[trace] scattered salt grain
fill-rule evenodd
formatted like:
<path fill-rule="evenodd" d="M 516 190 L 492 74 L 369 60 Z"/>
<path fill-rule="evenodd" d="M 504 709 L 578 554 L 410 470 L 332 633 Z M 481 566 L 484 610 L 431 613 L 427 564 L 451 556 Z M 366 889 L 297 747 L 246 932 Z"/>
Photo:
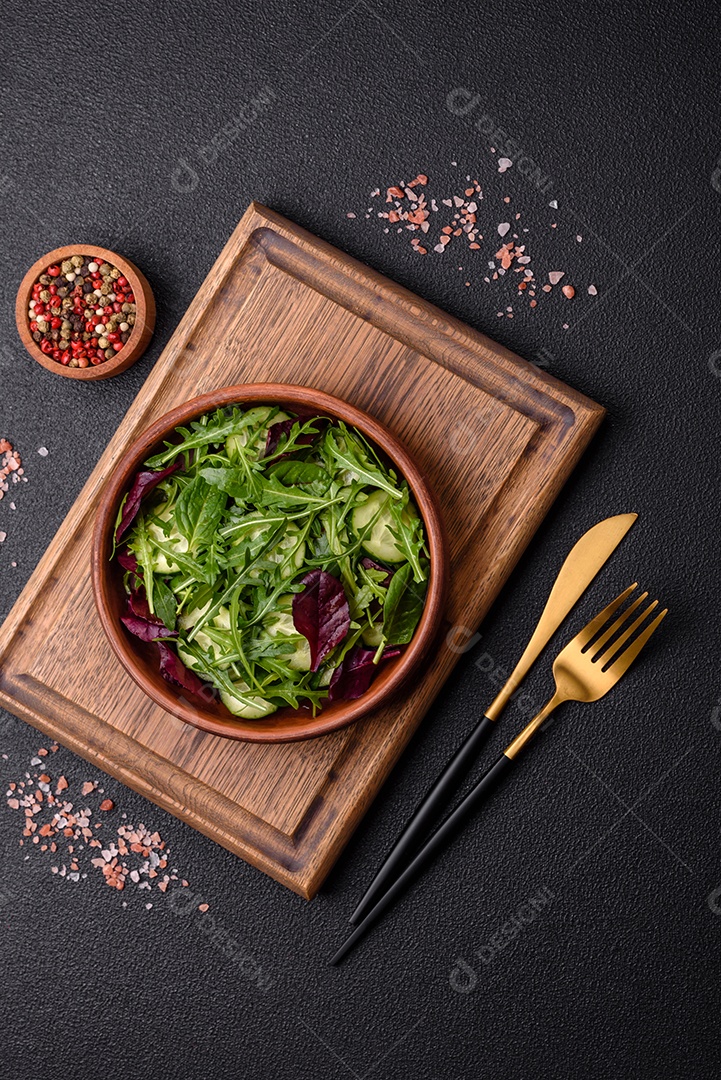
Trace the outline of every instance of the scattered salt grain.
<path fill-rule="evenodd" d="M 62 774 L 55 782 L 55 795 L 52 790 L 53 782 L 49 771 L 25 772 L 24 779 L 9 783 L 5 802 L 10 810 L 22 812 L 22 834 L 19 845 L 29 844 L 34 859 L 44 859 L 47 853 L 58 856 L 57 862 L 48 866 L 50 873 L 69 882 L 77 883 L 88 878 L 87 868 L 101 871 L 105 884 L 117 891 L 123 891 L 130 882 L 139 890 L 150 890 L 155 886 L 164 895 L 171 885 L 181 887 L 178 870 L 169 868 L 171 856 L 159 832 L 150 830 L 143 824 L 122 824 L 107 835 L 104 843 L 97 838 L 97 830 L 102 828 L 105 820 L 93 820 L 99 810 L 113 809 L 112 799 L 104 798 L 95 811 L 87 805 L 77 810 L 72 801 L 57 796 L 71 786 Z M 78 786 L 83 797 L 103 795 L 103 789 L 94 781 L 86 781 Z M 49 753 L 44 747 L 30 761 L 31 768 L 38 768 Z M 60 746 L 52 744 L 50 752 L 56 753 Z M 183 878 L 182 887 L 188 887 L 188 881 Z M 148 902 L 146 910 L 154 905 Z"/>
<path fill-rule="evenodd" d="M 47 457 L 49 452 L 47 448 L 44 446 L 42 446 L 38 448 L 37 453 L 42 457 Z"/>
<path fill-rule="evenodd" d="M 0 437 L 0 500 L 2 500 L 12 484 L 27 482 L 27 478 L 24 474 L 21 457 L 7 438 Z M 10 509 L 15 509 L 14 502 Z"/>
<path fill-rule="evenodd" d="M 547 294 L 567 275 L 565 271 L 548 271 L 548 284 L 542 285 L 536 275 L 535 262 L 528 248 L 528 226 L 518 227 L 523 235 L 523 244 L 509 221 L 481 224 L 483 211 L 489 200 L 484 194 L 480 181 L 467 172 L 464 184 L 459 177 L 459 191 L 434 198 L 425 189 L 429 182 L 428 175 L 420 174 L 408 182 L 401 180 L 371 194 L 385 194 L 385 208 L 377 212 L 384 234 L 395 233 L 406 237 L 416 255 L 442 254 L 449 248 L 465 240 L 470 252 L 482 250 L 483 233 L 494 227 L 501 238 L 507 238 L 490 261 L 485 253 L 490 273 L 482 278 L 486 285 L 500 284 L 503 278 L 506 291 L 512 282 L 519 300 L 524 299 L 531 311 L 539 306 L 538 293 Z M 498 157 L 497 163 L 502 173 L 513 165 L 511 159 Z M 473 266 L 457 267 L 470 278 L 462 283 L 470 288 Z M 565 295 L 570 298 L 577 292 L 573 286 L 564 286 Z M 522 211 L 516 211 L 511 221 L 518 222 L 522 216 Z M 505 206 L 511 202 L 511 194 L 502 196 Z M 549 205 L 554 209 L 559 208 L 555 198 Z M 510 309 L 503 314 L 512 319 L 514 314 Z M 557 229 L 557 222 L 552 222 L 551 229 Z"/>

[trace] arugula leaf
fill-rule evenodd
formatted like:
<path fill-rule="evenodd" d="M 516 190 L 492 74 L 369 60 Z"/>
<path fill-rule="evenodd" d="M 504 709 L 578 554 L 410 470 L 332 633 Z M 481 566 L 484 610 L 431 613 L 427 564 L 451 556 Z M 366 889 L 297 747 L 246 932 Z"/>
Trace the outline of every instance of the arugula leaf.
<path fill-rule="evenodd" d="M 345 424 L 340 423 L 339 430 L 328 428 L 324 441 L 324 447 L 328 455 L 342 468 L 354 474 L 357 479 L 372 486 L 387 491 L 393 499 L 400 500 L 402 496 L 397 484 L 383 473 L 371 459 L 360 440 L 353 436 Z"/>
<path fill-rule="evenodd" d="M 245 471 L 237 466 L 223 466 L 221 467 L 206 467 L 199 470 L 199 474 L 207 483 L 234 498 L 243 501 L 247 498 L 248 491 Z"/>
<path fill-rule="evenodd" d="M 267 480 L 263 482 L 258 497 L 258 503 L 263 506 L 281 506 L 296 507 L 300 505 L 319 507 L 327 506 L 341 501 L 340 496 L 327 495 L 325 490 L 316 491 L 313 483 L 305 487 L 297 486 L 286 486 L 272 473 Z"/>
<path fill-rule="evenodd" d="M 389 645 L 399 645 L 408 643 L 411 639 L 422 614 L 425 602 L 425 587 L 421 588 L 415 581 L 411 580 L 412 570 L 410 563 L 405 563 L 394 575 L 388 587 L 383 613 L 383 637 Z"/>
<path fill-rule="evenodd" d="M 265 460 L 277 458 L 281 454 L 285 455 L 301 446 L 313 444 L 319 431 L 317 424 L 322 422 L 324 418 L 320 417 L 312 417 L 308 419 L 299 416 L 298 418 L 279 422 L 270 426 L 268 430 L 264 455 Z"/>
<path fill-rule="evenodd" d="M 181 571 L 191 576 L 197 581 L 212 585 L 214 578 L 210 575 L 208 563 L 204 564 L 186 553 L 180 551 L 170 543 L 159 541 L 156 537 L 149 537 L 149 543 L 151 550 L 164 554 L 170 564 L 176 564 Z"/>
<path fill-rule="evenodd" d="M 176 444 L 167 443 L 167 449 L 149 459 L 145 463 L 148 468 L 159 468 L 180 455 L 197 448 L 223 442 L 232 435 L 237 434 L 253 422 L 236 407 L 229 417 L 224 410 L 218 410 L 214 413 L 206 415 L 203 420 L 191 423 L 191 431 L 180 427 L 176 430 L 185 437 Z"/>
<path fill-rule="evenodd" d="M 221 607 L 229 601 L 235 589 L 240 585 L 246 585 L 253 583 L 252 572 L 262 558 L 273 546 L 286 530 L 283 523 L 279 528 L 271 532 L 258 553 L 252 558 L 250 550 L 245 552 L 244 560 L 237 575 L 231 579 L 225 590 L 216 597 L 215 601 L 199 616 L 189 635 L 189 639 L 195 637 L 205 624 L 217 615 Z M 283 584 L 279 587 L 282 591 Z"/>
<path fill-rule="evenodd" d="M 196 553 L 199 547 L 209 545 L 212 541 L 227 503 L 227 496 L 225 492 L 212 486 L 199 474 L 180 494 L 175 507 L 175 520 L 179 532 L 188 540 L 189 552 Z"/>
<path fill-rule="evenodd" d="M 388 504 L 395 526 L 391 531 L 396 542 L 396 546 L 401 550 L 412 567 L 415 582 L 424 582 L 426 575 L 421 560 L 421 555 L 425 548 L 425 540 L 422 523 L 417 514 L 407 512 L 410 496 L 406 487 L 402 497 L 402 501 Z"/>
<path fill-rule="evenodd" d="M 331 485 L 331 477 L 323 466 L 310 461 L 284 460 L 276 463 L 270 467 L 268 471 L 269 475 L 277 479 L 285 486 L 310 486 L 317 494 L 324 494 Z"/>
<path fill-rule="evenodd" d="M 229 524 L 223 527 L 220 531 L 222 537 L 234 537 L 239 534 L 267 526 L 276 526 L 282 523 L 301 519 L 306 516 L 306 511 L 302 510 L 293 514 L 287 514 L 280 511 L 255 511 L 239 515 L 236 508 L 231 508 L 231 520 Z"/>
<path fill-rule="evenodd" d="M 136 521 L 131 539 L 128 543 L 129 550 L 135 555 L 138 565 L 142 570 L 147 600 L 150 611 L 154 612 L 153 600 L 154 596 L 154 561 L 153 548 L 148 531 L 144 513 L 141 511 Z"/>
<path fill-rule="evenodd" d="M 242 630 L 239 624 L 239 614 L 240 596 L 242 585 L 240 583 L 231 595 L 229 612 L 230 628 L 233 643 L 236 649 L 248 680 L 250 687 L 254 685 L 259 688 L 252 666 L 246 658 L 242 638 Z"/>
<path fill-rule="evenodd" d="M 154 596 L 155 612 L 166 627 L 170 630 L 175 630 L 176 623 L 177 603 L 175 595 L 171 589 L 163 579 L 159 577 L 155 581 Z"/>

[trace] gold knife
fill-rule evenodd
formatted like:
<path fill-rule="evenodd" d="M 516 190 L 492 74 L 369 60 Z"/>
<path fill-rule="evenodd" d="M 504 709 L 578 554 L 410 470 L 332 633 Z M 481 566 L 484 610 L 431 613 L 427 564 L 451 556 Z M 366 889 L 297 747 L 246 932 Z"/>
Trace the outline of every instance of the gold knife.
<path fill-rule="evenodd" d="M 550 639 L 570 612 L 636 520 L 638 514 L 630 513 L 610 517 L 596 524 L 579 539 L 566 558 L 557 577 L 535 630 L 515 668 L 506 683 L 484 715 L 490 720 L 495 721 Z"/>
<path fill-rule="evenodd" d="M 579 539 L 564 561 L 535 630 L 513 672 L 492 704 L 453 757 L 414 814 L 351 917 L 351 923 L 358 924 L 405 868 L 410 858 L 425 838 L 435 819 L 457 788 L 473 761 L 490 728 L 541 652 L 621 541 L 637 518 L 637 513 L 612 516 L 596 524 Z"/>

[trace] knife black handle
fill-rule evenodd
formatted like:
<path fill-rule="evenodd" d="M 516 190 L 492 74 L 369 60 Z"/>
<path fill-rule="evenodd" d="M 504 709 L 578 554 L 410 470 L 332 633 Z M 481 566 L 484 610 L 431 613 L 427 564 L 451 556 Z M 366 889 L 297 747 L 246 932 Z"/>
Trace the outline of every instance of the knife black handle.
<path fill-rule="evenodd" d="M 492 721 L 484 716 L 459 748 L 409 820 L 404 830 L 374 878 L 365 894 L 351 917 L 351 923 L 358 924 L 376 903 L 381 895 L 402 872 L 438 819 L 473 763 L 492 726 Z"/>
<path fill-rule="evenodd" d="M 431 837 L 407 867 L 380 898 L 356 927 L 330 961 L 331 965 L 338 964 L 372 925 L 376 923 L 382 914 L 405 890 L 424 868 L 432 862 L 435 856 L 456 836 L 472 813 L 491 793 L 497 784 L 513 764 L 513 760 L 504 753 L 486 773 Z"/>

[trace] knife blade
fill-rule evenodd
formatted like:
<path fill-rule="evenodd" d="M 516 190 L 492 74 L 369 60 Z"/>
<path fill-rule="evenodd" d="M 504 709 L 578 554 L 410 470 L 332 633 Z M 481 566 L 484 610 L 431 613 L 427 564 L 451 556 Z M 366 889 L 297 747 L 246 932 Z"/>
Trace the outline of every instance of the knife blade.
<path fill-rule="evenodd" d="M 496 720 L 546 645 L 627 533 L 637 518 L 637 514 L 629 513 L 610 517 L 596 524 L 583 535 L 572 548 L 561 567 L 538 623 L 523 653 L 511 675 L 485 714 L 492 721 Z"/>

